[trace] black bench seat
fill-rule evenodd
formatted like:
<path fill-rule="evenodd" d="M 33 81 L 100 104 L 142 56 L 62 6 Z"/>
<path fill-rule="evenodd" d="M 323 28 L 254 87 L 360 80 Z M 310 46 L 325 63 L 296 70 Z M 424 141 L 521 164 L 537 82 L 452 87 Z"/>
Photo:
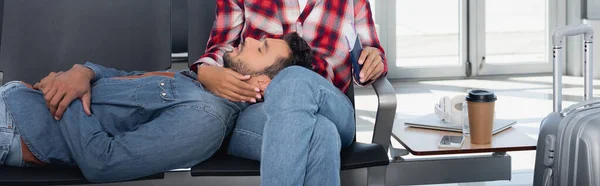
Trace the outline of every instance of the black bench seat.
<path fill-rule="evenodd" d="M 256 176 L 260 175 L 260 163 L 257 161 L 246 159 L 224 154 L 225 153 L 220 153 L 207 160 L 191 168 L 191 172 L 192 176 Z M 344 170 L 378 166 L 384 166 L 389 164 L 389 160 L 386 152 L 382 146 L 377 144 L 370 144 L 355 142 L 349 147 L 342 149 L 341 156 L 341 169 Z"/>
<path fill-rule="evenodd" d="M 85 184 L 89 183 L 78 168 L 27 168 L 16 167 L 0 166 L 0 185 L 62 185 L 81 184 Z M 164 178 L 164 173 L 161 173 L 141 178 L 134 180 L 162 179 Z"/>

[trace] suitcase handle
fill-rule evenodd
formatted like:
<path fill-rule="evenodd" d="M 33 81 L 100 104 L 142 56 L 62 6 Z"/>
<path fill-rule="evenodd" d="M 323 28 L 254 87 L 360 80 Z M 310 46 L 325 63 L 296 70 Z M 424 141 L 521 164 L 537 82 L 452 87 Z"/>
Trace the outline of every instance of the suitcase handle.
<path fill-rule="evenodd" d="M 552 42 L 554 46 L 562 46 L 562 42 L 565 36 L 572 36 L 584 34 L 584 41 L 589 42 L 587 41 L 592 42 L 594 33 L 592 27 L 586 24 L 581 24 L 579 25 L 568 25 L 559 27 L 554 30 L 553 35 Z"/>
<path fill-rule="evenodd" d="M 600 104 L 600 99 L 589 99 L 591 100 L 586 100 L 576 104 L 570 106 L 562 111 L 561 110 L 561 115 L 564 116 L 565 116 L 569 113 L 578 109 L 579 108 L 593 105 L 598 104 Z"/>
<path fill-rule="evenodd" d="M 553 112 L 560 112 L 562 109 L 562 52 L 563 43 L 562 42 L 565 36 L 571 36 L 583 34 L 584 36 L 584 57 L 585 55 L 584 64 L 584 100 L 590 100 L 593 96 L 592 82 L 593 78 L 592 72 L 593 68 L 593 56 L 592 52 L 593 40 L 593 31 L 592 27 L 586 24 L 581 24 L 576 26 L 570 25 L 560 27 L 554 30 L 552 38 L 553 48 Z"/>

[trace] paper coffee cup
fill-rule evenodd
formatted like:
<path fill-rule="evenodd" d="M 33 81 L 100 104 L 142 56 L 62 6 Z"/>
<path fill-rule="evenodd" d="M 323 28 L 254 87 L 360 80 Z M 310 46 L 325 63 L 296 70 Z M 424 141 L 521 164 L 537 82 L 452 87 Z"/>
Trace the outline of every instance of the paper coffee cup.
<path fill-rule="evenodd" d="M 496 95 L 492 92 L 484 90 L 473 90 L 469 92 L 466 98 L 468 110 L 469 126 L 471 143 L 476 144 L 490 144 L 492 139 L 492 133 L 495 109 L 495 101 L 497 100 Z"/>

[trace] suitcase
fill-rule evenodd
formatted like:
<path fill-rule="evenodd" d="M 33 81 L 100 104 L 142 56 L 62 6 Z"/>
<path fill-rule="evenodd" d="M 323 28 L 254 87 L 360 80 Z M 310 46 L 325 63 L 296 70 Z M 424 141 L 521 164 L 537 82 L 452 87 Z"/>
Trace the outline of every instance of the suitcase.
<path fill-rule="evenodd" d="M 600 100 L 594 100 L 592 92 L 592 70 L 592 49 L 593 29 L 588 25 L 583 24 L 576 26 L 565 26 L 556 29 L 553 34 L 553 78 L 553 111 L 541 123 L 536 152 L 536 158 L 534 174 L 534 186 L 575 186 L 600 185 Z M 580 102 L 562 110 L 561 76 L 562 70 L 561 54 L 563 45 L 562 41 L 565 36 L 571 36 L 584 34 L 584 101 Z"/>

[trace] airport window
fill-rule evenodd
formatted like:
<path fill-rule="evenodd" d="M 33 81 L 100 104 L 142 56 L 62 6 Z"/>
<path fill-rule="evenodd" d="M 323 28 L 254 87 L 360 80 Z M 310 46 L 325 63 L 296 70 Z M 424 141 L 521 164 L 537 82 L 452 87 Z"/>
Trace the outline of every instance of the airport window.
<path fill-rule="evenodd" d="M 420 78 L 459 77 L 485 75 L 543 73 L 551 72 L 550 39 L 551 32 L 557 25 L 557 0 L 484 0 L 398 0 L 392 1 L 372 0 L 376 24 L 378 25 L 380 37 L 385 48 L 390 70 L 389 78 Z"/>

